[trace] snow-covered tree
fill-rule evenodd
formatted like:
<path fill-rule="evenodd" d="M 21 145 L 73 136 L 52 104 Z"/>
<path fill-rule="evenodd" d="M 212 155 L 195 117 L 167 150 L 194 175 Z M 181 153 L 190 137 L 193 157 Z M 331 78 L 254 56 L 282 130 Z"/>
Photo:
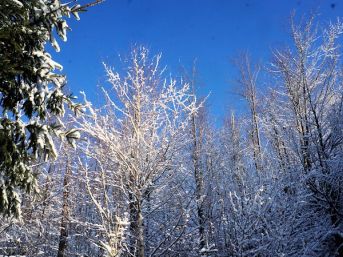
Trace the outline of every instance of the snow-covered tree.
<path fill-rule="evenodd" d="M 309 20 L 296 24 L 292 18 L 291 35 L 294 44 L 283 50 L 275 50 L 271 69 L 277 86 L 273 91 L 266 110 L 266 130 L 274 145 L 280 164 L 284 173 L 279 173 L 284 183 L 283 190 L 289 194 L 283 196 L 297 203 L 291 213 L 289 204 L 285 209 L 284 214 L 293 216 L 286 223 L 290 227 L 297 223 L 292 232 L 292 238 L 296 238 L 290 245 L 288 249 L 284 248 L 285 254 L 300 253 L 305 256 L 335 256 L 338 252 L 342 254 L 342 245 L 343 241 L 342 232 L 342 178 L 341 169 L 336 165 L 341 162 L 337 154 L 341 150 L 340 132 L 332 127 L 332 118 L 337 119 L 337 106 L 341 105 L 342 85 L 342 74 L 340 63 L 341 49 L 338 42 L 343 32 L 343 24 L 339 21 L 330 24 L 320 31 L 315 24 L 315 20 L 313 16 Z M 301 240 L 302 244 L 297 243 Z"/>
<path fill-rule="evenodd" d="M 177 188 L 172 182 L 174 177 L 182 174 L 181 154 L 182 148 L 189 140 L 185 133 L 189 125 L 192 115 L 197 111 L 196 100 L 191 93 L 189 84 L 182 84 L 171 78 L 165 78 L 160 67 L 160 54 L 151 58 L 147 49 L 142 46 L 134 49 L 127 61 L 128 67 L 123 76 L 106 65 L 105 66 L 111 90 L 104 90 L 106 104 L 102 108 L 96 109 L 86 100 L 87 113 L 76 121 L 89 142 L 82 148 L 86 157 L 94 161 L 93 166 L 87 165 L 87 159 L 81 161 L 80 167 L 87 174 L 86 183 L 90 184 L 93 178 L 98 178 L 99 182 L 93 181 L 100 187 L 96 188 L 89 186 L 88 190 L 101 218 L 101 225 L 105 231 L 112 231 L 110 234 L 117 235 L 111 230 L 116 228 L 116 222 L 128 215 L 128 231 L 126 241 L 127 249 L 132 255 L 143 257 L 148 252 L 168 251 L 175 242 L 171 234 L 183 229 L 180 223 L 184 224 L 185 215 L 183 211 L 170 218 L 165 224 L 158 221 L 162 217 L 153 218 L 155 213 L 159 213 L 159 209 L 172 202 L 169 194 L 177 196 Z M 153 228 L 160 229 L 164 227 L 164 234 L 150 240 L 148 249 L 145 237 L 153 233 Z M 111 241 L 111 237 L 107 237 L 108 241 L 100 243 L 106 248 L 107 253 L 111 256 L 111 250 L 115 248 Z M 150 221 L 149 228 L 145 225 Z M 166 226 L 175 222 L 171 227 Z M 154 225 L 156 221 L 158 226 Z"/>
<path fill-rule="evenodd" d="M 75 130 L 64 131 L 60 118 L 65 114 L 65 104 L 76 112 L 79 106 L 73 102 L 73 97 L 65 91 L 66 77 L 57 71 L 62 70 L 62 66 L 54 61 L 46 49 L 46 43 L 50 42 L 57 52 L 60 50 L 56 37 L 66 41 L 68 27 L 66 18 L 72 15 L 79 19 L 78 13 L 83 11 L 94 3 L 83 6 L 63 3 L 59 0 L 33 0 L 29 1 L 15 0 L 5 0 L 0 3 L 0 104 L 1 112 L 0 129 L 0 212 L 9 216 L 13 215 L 20 217 L 20 192 L 37 192 L 36 174 L 33 173 L 31 166 L 33 162 L 39 159 L 45 160 L 56 157 L 56 150 L 52 139 L 53 135 L 64 136 L 71 142 L 78 136 Z"/>

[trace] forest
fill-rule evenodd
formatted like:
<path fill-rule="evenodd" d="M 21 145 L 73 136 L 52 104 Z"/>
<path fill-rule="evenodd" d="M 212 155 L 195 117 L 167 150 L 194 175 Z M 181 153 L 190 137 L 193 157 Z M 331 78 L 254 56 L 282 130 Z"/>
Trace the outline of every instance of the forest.
<path fill-rule="evenodd" d="M 315 15 L 303 17 L 292 15 L 289 24 L 289 40 L 286 47 L 271 50 L 271 60 L 260 64 L 247 53 L 242 54 L 235 60 L 237 94 L 245 103 L 245 115 L 230 109 L 219 122 L 213 116 L 209 102 L 211 95 L 199 94 L 198 71 L 196 65 L 173 76 L 164 65 L 162 54 L 153 54 L 154 50 L 137 44 L 127 52 L 121 66 L 115 67 L 102 63 L 107 82 L 99 88 L 100 102 L 92 103 L 83 91 L 81 99 L 74 99 L 65 76 L 59 70 L 61 65 L 53 60 L 45 45 L 50 42 L 56 51 L 60 51 L 59 40 L 65 41 L 68 27 L 66 20 L 70 15 L 79 20 L 79 14 L 102 1 L 81 5 L 72 2 L 63 4 L 58 0 L 5 0 L 0 3 L 0 183 L 0 256 L 111 256 L 204 256 L 208 257 L 233 256 L 281 256 L 336 257 L 343 256 L 343 85 L 342 47 L 343 22 L 338 19 L 332 22 L 320 23 Z"/>

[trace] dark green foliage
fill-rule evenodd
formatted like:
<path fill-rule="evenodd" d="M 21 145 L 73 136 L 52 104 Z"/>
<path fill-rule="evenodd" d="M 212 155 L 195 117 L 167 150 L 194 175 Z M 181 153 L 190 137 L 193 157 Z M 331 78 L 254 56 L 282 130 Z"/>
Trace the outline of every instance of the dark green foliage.
<path fill-rule="evenodd" d="M 58 0 L 1 0 L 0 5 L 0 109 L 1 113 L 0 120 L 0 212 L 7 216 L 20 216 L 20 192 L 32 193 L 38 191 L 36 180 L 31 167 L 33 162 L 42 159 L 57 157 L 52 136 L 66 136 L 71 143 L 79 135 L 75 130 L 69 131 L 63 131 L 58 117 L 62 117 L 65 111 L 64 107 L 66 104 L 75 111 L 81 106 L 73 103 L 71 96 L 66 94 L 63 89 L 66 83 L 66 78 L 55 70 L 61 70 L 62 66 L 52 60 L 51 55 L 45 51 L 46 43 L 50 41 L 54 48 L 59 52 L 59 47 L 55 35 L 66 41 L 66 31 L 68 27 L 65 18 L 72 14 L 78 18 L 77 12 L 85 10 L 78 5 L 72 7 L 67 4 L 63 4 Z"/>

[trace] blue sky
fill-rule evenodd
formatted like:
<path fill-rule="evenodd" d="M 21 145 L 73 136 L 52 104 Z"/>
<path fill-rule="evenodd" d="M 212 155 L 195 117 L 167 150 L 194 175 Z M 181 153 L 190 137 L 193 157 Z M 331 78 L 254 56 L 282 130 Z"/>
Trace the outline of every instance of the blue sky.
<path fill-rule="evenodd" d="M 212 92 L 209 101 L 213 113 L 221 117 L 229 107 L 242 112 L 242 100 L 236 95 L 228 93 L 235 88 L 233 81 L 236 77 L 236 71 L 232 61 L 241 51 L 248 50 L 256 61 L 268 62 L 270 58 L 270 51 L 274 48 L 282 46 L 289 42 L 289 19 L 292 9 L 296 11 L 297 17 L 314 12 L 319 13 L 318 21 L 324 24 L 343 14 L 343 1 L 313 0 L 156 0 L 107 0 L 100 5 L 90 9 L 87 13 L 81 14 L 81 20 L 76 22 L 71 19 L 68 23 L 73 30 L 68 34 L 68 43 L 61 43 L 61 52 L 53 55 L 64 67 L 64 73 L 68 75 L 69 87 L 74 94 L 79 95 L 79 91 L 85 91 L 91 100 L 98 102 L 99 98 L 97 86 L 105 84 L 105 75 L 102 62 L 108 63 L 114 66 L 118 63 L 118 54 L 126 55 L 133 44 L 142 44 L 150 48 L 152 53 L 163 52 L 163 64 L 167 65 L 171 73 L 176 75 L 182 66 L 191 67 L 193 60 L 197 58 L 198 74 L 202 86 L 201 93 Z"/>

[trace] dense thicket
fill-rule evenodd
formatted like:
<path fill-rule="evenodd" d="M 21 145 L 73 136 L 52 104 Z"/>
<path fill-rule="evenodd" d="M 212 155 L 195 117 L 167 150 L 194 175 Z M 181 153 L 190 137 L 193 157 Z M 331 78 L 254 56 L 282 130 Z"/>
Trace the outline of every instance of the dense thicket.
<path fill-rule="evenodd" d="M 125 61 L 127 69 L 114 69 L 104 65 L 109 83 L 102 88 L 104 99 L 102 107 L 95 107 L 84 97 L 85 114 L 78 118 L 71 118 L 67 121 L 80 130 L 82 139 L 78 141 L 76 153 L 63 143 L 59 148 L 60 156 L 56 162 L 39 167 L 41 191 L 39 198 L 24 197 L 22 223 L 15 219 L 2 219 L 0 225 L 0 254 L 9 255 L 44 256 L 269 256 L 343 256 L 343 250 L 343 100 L 340 37 L 343 32 L 343 24 L 339 22 L 320 29 L 313 18 L 299 24 L 291 24 L 292 45 L 274 50 L 271 62 L 264 65 L 255 65 L 243 54 L 237 62 L 240 76 L 238 80 L 239 92 L 247 103 L 247 115 L 236 116 L 232 110 L 225 118 L 221 127 L 214 123 L 205 101 L 201 101 L 196 96 L 197 82 L 195 72 L 178 80 L 166 75 L 165 70 L 160 68 L 160 55 L 152 56 L 145 47 L 135 48 Z"/>

